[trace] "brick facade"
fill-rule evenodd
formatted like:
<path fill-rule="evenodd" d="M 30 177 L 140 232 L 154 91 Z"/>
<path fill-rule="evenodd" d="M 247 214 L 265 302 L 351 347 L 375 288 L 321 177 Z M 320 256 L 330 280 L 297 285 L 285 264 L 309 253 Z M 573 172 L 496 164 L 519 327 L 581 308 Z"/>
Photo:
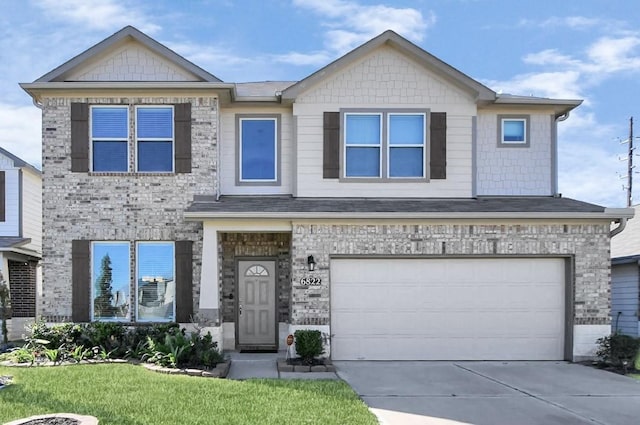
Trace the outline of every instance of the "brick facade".
<path fill-rule="evenodd" d="M 17 318 L 35 317 L 36 313 L 36 272 L 37 262 L 33 261 L 14 261 L 8 260 L 10 293 L 12 317 Z"/>
<path fill-rule="evenodd" d="M 574 325 L 606 325 L 610 324 L 609 311 L 610 300 L 609 227 L 605 224 L 452 224 L 448 223 L 438 224 L 306 224 L 298 223 L 293 225 L 292 242 L 292 300 L 291 323 L 297 325 L 330 325 L 330 280 L 329 269 L 330 259 L 332 255 L 387 256 L 560 256 L 573 259 L 575 269 L 573 274 L 574 288 Z M 317 287 L 306 287 L 295 284 L 307 274 L 306 263 L 308 254 L 313 254 L 317 265 L 314 275 L 322 279 L 322 285 Z"/>
<path fill-rule="evenodd" d="M 193 293 L 195 313 L 198 305 L 202 242 L 202 223 L 184 221 L 183 213 L 195 195 L 214 193 L 217 176 L 216 157 L 218 100 L 214 97 L 120 97 L 116 98 L 48 98 L 43 101 L 43 225 L 46 230 L 43 242 L 43 279 L 45 283 L 40 305 L 43 318 L 50 321 L 71 321 L 72 280 L 71 275 L 71 241 L 78 239 L 97 241 L 109 240 L 130 242 L 141 241 L 164 241 L 187 240 L 193 241 Z M 138 104 L 167 104 L 188 103 L 192 104 L 192 172 L 183 174 L 137 173 L 71 173 L 70 108 L 71 102 L 85 102 L 91 104 L 118 104 L 129 105 L 131 111 Z M 129 137 L 129 160 L 131 169 L 135 169 L 135 141 Z M 134 128 L 133 113 L 130 113 L 131 135 Z M 134 282 L 135 267 L 131 267 L 131 282 Z"/>

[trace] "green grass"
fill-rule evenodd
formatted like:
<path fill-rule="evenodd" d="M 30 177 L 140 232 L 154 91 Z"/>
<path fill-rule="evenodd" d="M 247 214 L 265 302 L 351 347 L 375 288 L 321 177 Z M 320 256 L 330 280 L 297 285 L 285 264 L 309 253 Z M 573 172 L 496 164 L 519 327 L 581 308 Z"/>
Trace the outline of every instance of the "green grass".
<path fill-rule="evenodd" d="M 138 366 L 126 364 L 98 364 L 54 367 L 12 368 L 0 367 L 0 375 L 13 375 L 14 383 L 0 392 L 0 423 L 40 414 L 63 412 L 95 416 L 99 419 L 100 425 L 225 424 L 377 424 L 375 418 L 348 385 L 341 381 L 265 380 L 236 381 L 158 374 Z"/>

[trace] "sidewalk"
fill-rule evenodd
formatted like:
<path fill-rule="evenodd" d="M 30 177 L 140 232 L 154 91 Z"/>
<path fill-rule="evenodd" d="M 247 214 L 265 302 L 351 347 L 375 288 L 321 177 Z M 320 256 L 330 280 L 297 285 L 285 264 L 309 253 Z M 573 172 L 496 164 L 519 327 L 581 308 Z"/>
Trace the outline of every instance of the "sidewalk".
<path fill-rule="evenodd" d="M 286 379 L 340 379 L 335 372 L 279 372 L 277 366 L 277 360 L 286 358 L 286 352 L 282 351 L 277 353 L 242 353 L 230 351 L 224 353 L 231 361 L 231 367 L 226 379 L 241 380 L 255 378 Z"/>

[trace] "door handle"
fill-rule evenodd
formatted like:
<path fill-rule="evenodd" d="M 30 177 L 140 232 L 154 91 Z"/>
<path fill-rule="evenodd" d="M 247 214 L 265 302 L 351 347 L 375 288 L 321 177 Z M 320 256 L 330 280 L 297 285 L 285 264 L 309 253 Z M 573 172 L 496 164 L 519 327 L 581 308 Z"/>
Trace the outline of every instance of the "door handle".
<path fill-rule="evenodd" d="M 242 313 L 242 304 L 239 304 L 239 315 L 243 314 Z"/>

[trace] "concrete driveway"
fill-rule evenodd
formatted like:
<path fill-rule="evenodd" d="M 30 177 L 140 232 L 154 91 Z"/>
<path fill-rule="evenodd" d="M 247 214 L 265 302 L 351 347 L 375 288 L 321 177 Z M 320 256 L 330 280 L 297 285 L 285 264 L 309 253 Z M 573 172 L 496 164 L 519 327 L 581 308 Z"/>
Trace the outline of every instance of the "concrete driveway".
<path fill-rule="evenodd" d="M 434 424 L 443 425 L 465 424 L 482 425 L 577 425 L 581 424 L 628 425 L 640 423 L 640 381 L 630 378 L 580 365 L 563 362 L 401 362 L 335 361 L 338 375 L 352 386 L 384 424 L 393 425 Z"/>

